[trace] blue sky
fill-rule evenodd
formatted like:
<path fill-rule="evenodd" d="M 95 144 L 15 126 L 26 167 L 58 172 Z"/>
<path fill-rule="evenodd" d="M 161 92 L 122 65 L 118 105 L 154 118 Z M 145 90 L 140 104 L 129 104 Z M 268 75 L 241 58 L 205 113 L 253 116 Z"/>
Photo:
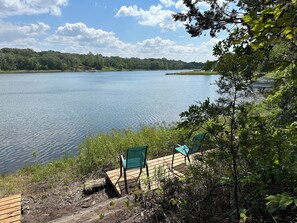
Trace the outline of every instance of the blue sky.
<path fill-rule="evenodd" d="M 165 58 L 178 60 L 203 62 L 215 59 L 212 55 L 212 48 L 221 38 L 211 38 L 207 35 L 197 38 L 191 38 L 184 28 L 182 24 L 172 20 L 171 14 L 185 10 L 184 6 L 180 0 L 0 0 L 0 48 L 8 47 L 23 48 L 30 48 L 37 51 L 48 50 L 55 50 L 63 52 L 80 53 L 97 53 L 107 56 L 134 57 L 145 58 Z M 206 4 L 200 3 L 199 7 L 203 9 L 208 7 Z"/>

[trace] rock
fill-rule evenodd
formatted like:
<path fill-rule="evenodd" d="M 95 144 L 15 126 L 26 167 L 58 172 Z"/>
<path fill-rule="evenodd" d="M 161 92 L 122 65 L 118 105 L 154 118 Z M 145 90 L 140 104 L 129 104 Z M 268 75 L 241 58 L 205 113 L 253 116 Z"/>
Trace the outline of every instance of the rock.
<path fill-rule="evenodd" d="M 91 198 L 91 197 L 88 197 L 84 199 L 83 202 L 87 202 L 92 199 Z"/>
<path fill-rule="evenodd" d="M 30 200 L 27 200 L 23 199 L 22 202 L 23 204 L 27 204 L 30 203 Z"/>
<path fill-rule="evenodd" d="M 103 189 L 103 188 L 106 184 L 106 182 L 105 178 L 101 178 L 99 179 L 93 180 L 89 180 L 85 182 L 84 187 L 84 194 L 90 194 L 96 192 L 100 190 L 100 188 Z"/>
<path fill-rule="evenodd" d="M 88 204 L 84 204 L 80 207 L 84 208 L 88 208 L 92 205 Z"/>

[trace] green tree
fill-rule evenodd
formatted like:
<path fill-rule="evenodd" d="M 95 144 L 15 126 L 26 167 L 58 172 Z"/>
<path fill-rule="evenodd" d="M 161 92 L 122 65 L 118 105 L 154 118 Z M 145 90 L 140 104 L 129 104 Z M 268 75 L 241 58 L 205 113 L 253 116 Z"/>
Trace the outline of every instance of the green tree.
<path fill-rule="evenodd" d="M 211 61 L 207 60 L 202 68 L 202 69 L 206 71 L 210 71 L 214 70 L 216 63 L 216 61 Z"/>
<path fill-rule="evenodd" d="M 221 4 L 214 0 L 204 1 L 210 4 L 209 10 L 201 11 L 198 5 L 201 1 L 184 0 L 184 4 L 188 7 L 188 12 L 177 13 L 174 18 L 185 23 L 185 27 L 192 36 L 200 36 L 205 30 L 209 30 L 211 36 L 214 36 L 223 30 L 228 30 L 231 34 L 214 48 L 215 55 L 219 57 L 217 68 L 221 75 L 218 85 L 221 97 L 213 104 L 208 100 L 197 105 L 190 106 L 188 111 L 181 113 L 182 120 L 180 127 L 187 128 L 190 134 L 204 127 L 211 134 L 212 142 L 221 154 L 213 162 L 215 166 L 222 162 L 224 181 L 232 184 L 235 214 L 235 220 L 250 221 L 272 222 L 276 219 L 281 222 L 293 222 L 296 217 L 296 181 L 297 177 L 296 164 L 296 123 L 297 119 L 296 80 L 297 75 L 296 68 L 296 14 L 297 4 L 296 0 L 286 1 L 226 1 Z M 244 98 L 253 90 L 250 84 L 263 74 L 259 71 L 266 69 L 274 70 L 276 76 L 275 85 L 268 98 L 261 103 L 247 102 Z M 190 202 L 193 206 L 189 213 L 183 212 L 185 222 L 194 217 L 189 215 L 199 207 L 200 202 L 192 203 L 193 193 L 182 202 Z M 216 185 L 210 189 L 209 193 L 223 182 L 218 180 Z M 282 45 L 286 45 L 279 54 L 276 49 Z M 270 66 L 262 67 L 272 61 L 277 62 Z M 235 28 L 229 31 L 230 24 Z M 233 25 L 240 24 L 239 28 Z M 215 175 L 210 177 L 215 180 Z M 237 7 L 231 5 L 235 3 Z"/>

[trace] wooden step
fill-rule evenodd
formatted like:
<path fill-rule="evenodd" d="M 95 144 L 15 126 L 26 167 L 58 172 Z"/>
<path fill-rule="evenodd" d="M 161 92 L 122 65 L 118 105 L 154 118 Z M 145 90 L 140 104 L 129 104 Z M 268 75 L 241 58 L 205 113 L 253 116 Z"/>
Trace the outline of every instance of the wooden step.
<path fill-rule="evenodd" d="M 0 201 L 0 223 L 11 223 L 20 222 L 21 218 L 21 196 L 19 193 L 18 195 L 14 195 L 9 197 L 1 198 Z"/>

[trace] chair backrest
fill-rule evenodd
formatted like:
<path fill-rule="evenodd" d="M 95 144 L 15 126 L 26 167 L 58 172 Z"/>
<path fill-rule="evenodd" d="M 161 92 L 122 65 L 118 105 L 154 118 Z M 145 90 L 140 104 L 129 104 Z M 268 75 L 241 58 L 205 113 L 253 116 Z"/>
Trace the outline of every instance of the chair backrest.
<path fill-rule="evenodd" d="M 207 133 L 203 133 L 199 134 L 193 137 L 192 144 L 192 146 L 190 150 L 189 149 L 189 154 L 195 153 L 199 151 L 201 147 L 202 142 L 204 139 Z"/>
<path fill-rule="evenodd" d="M 140 147 L 129 148 L 128 147 L 127 154 L 126 168 L 129 169 L 140 167 L 145 167 L 147 155 L 147 150 L 148 146 L 138 146 Z"/>

